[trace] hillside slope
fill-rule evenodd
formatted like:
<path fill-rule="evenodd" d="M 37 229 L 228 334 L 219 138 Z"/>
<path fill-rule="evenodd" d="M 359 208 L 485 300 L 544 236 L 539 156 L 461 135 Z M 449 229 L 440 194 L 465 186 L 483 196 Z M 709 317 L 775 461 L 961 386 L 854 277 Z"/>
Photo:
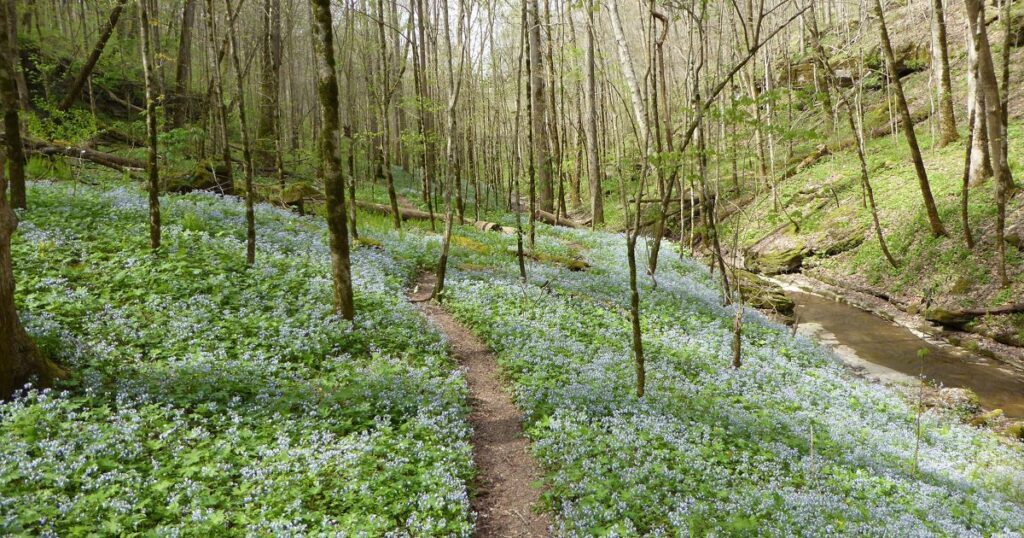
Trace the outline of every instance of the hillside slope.
<path fill-rule="evenodd" d="M 134 191 L 37 183 L 16 244 L 19 303 L 34 336 L 76 375 L 57 391 L 32 391 L 0 411 L 1 528 L 12 534 L 74 534 L 99 520 L 115 532 L 264 534 L 330 532 L 432 536 L 469 535 L 467 484 L 470 475 L 463 381 L 444 354 L 445 345 L 403 298 L 403 287 L 436 256 L 439 236 L 411 220 L 401 234 L 389 230 L 385 219 L 361 213 L 363 244 L 353 255 L 359 317 L 351 330 L 330 314 L 323 224 L 259 205 L 259 252 L 255 268 L 243 269 L 242 205 L 232 199 L 206 195 L 166 196 L 168 249 L 155 258 L 145 251 L 145 199 Z M 515 237 L 457 226 L 445 305 L 496 351 L 545 470 L 546 499 L 557 519 L 557 535 L 819 534 L 972 536 L 1024 532 L 1024 450 L 939 410 L 918 412 L 890 390 L 850 376 L 822 348 L 749 310 L 745 312 L 742 368 L 730 368 L 733 308 L 720 306 L 720 292 L 701 264 L 665 251 L 657 283 L 642 279 L 642 307 L 648 366 L 648 394 L 636 399 L 629 336 L 624 241 L 620 235 L 541 227 L 527 283 L 520 283 L 511 251 Z"/>

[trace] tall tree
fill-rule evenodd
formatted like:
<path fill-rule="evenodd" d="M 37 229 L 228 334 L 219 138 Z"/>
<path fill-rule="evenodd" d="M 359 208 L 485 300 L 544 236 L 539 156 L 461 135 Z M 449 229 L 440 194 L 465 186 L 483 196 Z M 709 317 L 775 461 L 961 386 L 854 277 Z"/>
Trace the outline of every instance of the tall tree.
<path fill-rule="evenodd" d="M 253 151 L 248 128 L 245 95 L 245 82 L 240 59 L 238 40 L 234 19 L 231 15 L 233 12 L 231 0 L 224 0 L 227 15 L 232 64 L 236 75 L 236 81 L 237 93 L 236 98 L 239 114 L 240 129 L 243 145 L 243 162 L 245 177 L 245 187 L 246 191 L 245 202 L 246 232 L 246 264 L 251 265 L 255 263 L 256 240 L 254 208 L 254 200 L 255 196 Z"/>
<path fill-rule="evenodd" d="M 214 110 L 207 112 L 213 115 L 216 125 L 219 126 L 222 169 L 224 175 L 223 184 L 227 186 L 226 193 L 230 194 L 234 192 L 233 183 L 233 162 L 231 157 L 227 107 L 224 98 L 224 92 L 218 52 L 216 48 L 216 21 L 213 0 L 206 0 L 206 26 L 207 42 L 209 49 L 208 57 L 210 65 L 208 71 L 213 79 L 210 85 L 209 100 Z M 217 174 L 216 167 L 212 167 L 211 173 Z M 219 129 L 213 129 L 216 133 Z"/>
<path fill-rule="evenodd" d="M 0 6 L 3 18 L 0 39 L 0 68 L 3 72 L 0 81 L 0 93 L 3 97 L 5 144 L 8 170 L 10 175 L 10 205 L 14 208 L 23 209 L 27 207 L 27 198 L 25 178 L 25 158 L 20 130 L 19 104 L 18 91 L 16 85 L 16 69 L 12 61 L 13 54 L 8 33 L 11 22 L 8 18 L 9 11 L 4 6 Z"/>
<path fill-rule="evenodd" d="M 330 0 L 310 0 L 313 16 L 314 42 L 318 81 L 317 86 L 321 115 L 321 129 L 319 134 L 320 158 L 322 164 L 327 202 L 327 221 L 330 238 L 330 245 L 334 303 L 337 313 L 346 320 L 353 320 L 355 315 L 351 274 L 345 198 L 345 183 L 340 159 L 339 92 L 334 52 L 333 26 Z"/>
<path fill-rule="evenodd" d="M 150 40 L 150 31 L 151 21 L 146 0 L 139 0 L 138 7 L 140 32 L 141 54 L 143 68 L 146 103 L 146 118 L 148 151 L 147 158 L 147 170 L 149 197 L 150 243 L 153 250 L 159 249 L 161 242 L 161 221 L 159 197 L 160 188 L 158 162 L 157 104 L 156 85 L 154 78 L 153 59 Z"/>
<path fill-rule="evenodd" d="M 18 225 L 18 220 L 7 197 L 8 184 L 6 172 L 6 153 L 0 149 L 0 399 L 6 399 L 25 383 L 35 378 L 39 384 L 47 385 L 55 378 L 64 376 L 64 372 L 45 357 L 37 347 L 20 322 L 14 298 L 15 284 L 12 263 L 11 241 Z M 7 53 L 7 9 L 0 9 L 0 48 L 5 49 L 0 51 L 0 100 L 5 111 L 4 133 L 7 141 L 18 140 L 20 145 L 20 126 L 17 120 L 18 99 L 14 79 L 14 69 Z M 6 121 L 8 112 L 15 111 L 14 122 Z"/>
<path fill-rule="evenodd" d="M 977 54 L 978 86 L 980 92 L 984 94 L 985 108 L 979 112 L 986 115 L 989 152 L 991 157 L 996 186 L 997 221 L 996 226 L 996 248 L 999 256 L 997 270 L 1002 286 L 1009 287 L 1010 281 L 1006 270 L 1005 239 L 1006 205 L 1009 192 L 1013 185 L 1013 181 L 1008 162 L 1005 140 L 1007 135 L 1006 128 L 1003 122 L 1003 104 L 996 75 L 985 22 L 985 6 L 983 0 L 965 0 L 968 21 L 971 33 L 976 43 Z"/>
<path fill-rule="evenodd" d="M 85 63 L 63 99 L 58 105 L 58 110 L 67 110 L 77 99 L 91 74 L 116 26 L 127 0 L 118 0 L 118 1 L 100 32 L 98 39 Z M 149 7 L 140 5 L 141 10 Z"/>
<path fill-rule="evenodd" d="M 939 147 L 943 147 L 956 140 L 960 137 L 957 132 L 953 109 L 951 80 L 946 25 L 943 0 L 932 0 L 932 64 L 935 77 L 939 84 L 938 101 Z"/>
<path fill-rule="evenodd" d="M 533 158 L 539 181 L 539 194 L 540 210 L 552 212 L 554 208 L 554 194 L 552 178 L 553 165 L 551 157 L 547 117 L 546 75 L 543 60 L 540 13 L 537 0 L 523 0 L 527 2 L 530 85 L 531 96 L 530 101 L 531 110 Z"/>
<path fill-rule="evenodd" d="M 587 152 L 588 173 L 590 185 L 590 193 L 592 224 L 594 228 L 604 224 L 603 191 L 601 178 L 600 149 L 598 145 L 597 127 L 598 121 L 595 64 L 595 34 L 594 13 L 595 9 L 594 0 L 587 0 L 586 4 L 587 20 L 586 43 L 586 80 L 585 84 L 586 116 L 585 129 Z"/>
<path fill-rule="evenodd" d="M 192 70 L 191 50 L 192 46 L 192 26 L 194 25 L 196 0 L 184 0 L 182 11 L 181 29 L 179 38 L 175 77 L 175 88 L 172 100 L 174 104 L 172 116 L 172 126 L 176 128 L 183 127 L 188 119 L 189 107 L 189 101 L 187 97 Z"/>
<path fill-rule="evenodd" d="M 937 237 L 947 235 L 938 213 L 919 146 L 913 122 L 900 79 L 880 0 L 874 0 L 874 12 L 879 24 L 881 47 L 884 55 L 888 73 L 896 99 L 896 105 L 900 116 L 900 120 L 911 154 L 927 214 L 932 235 Z"/>
<path fill-rule="evenodd" d="M 256 135 L 257 143 L 257 161 L 264 168 L 274 165 L 278 136 L 279 94 L 282 53 L 281 9 L 280 0 L 264 0 L 262 11 L 263 30 L 260 49 L 262 68 L 258 103 L 259 112 Z"/>

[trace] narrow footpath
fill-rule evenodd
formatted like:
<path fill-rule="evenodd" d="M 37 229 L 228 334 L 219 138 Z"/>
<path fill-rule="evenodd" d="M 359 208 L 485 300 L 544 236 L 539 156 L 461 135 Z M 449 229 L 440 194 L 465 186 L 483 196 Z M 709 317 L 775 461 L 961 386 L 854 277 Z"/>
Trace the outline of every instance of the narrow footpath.
<path fill-rule="evenodd" d="M 548 537 L 551 520 L 548 514 L 539 512 L 540 491 L 532 485 L 542 477 L 539 468 L 528 452 L 529 443 L 521 428 L 521 414 L 502 384 L 495 356 L 479 338 L 435 302 L 426 300 L 432 294 L 435 283 L 435 274 L 428 272 L 422 275 L 410 297 L 438 330 L 445 334 L 451 345 L 453 354 L 464 369 L 468 385 L 471 410 L 469 420 L 473 429 L 472 442 L 477 474 L 471 497 L 471 506 L 477 517 L 475 537 Z"/>

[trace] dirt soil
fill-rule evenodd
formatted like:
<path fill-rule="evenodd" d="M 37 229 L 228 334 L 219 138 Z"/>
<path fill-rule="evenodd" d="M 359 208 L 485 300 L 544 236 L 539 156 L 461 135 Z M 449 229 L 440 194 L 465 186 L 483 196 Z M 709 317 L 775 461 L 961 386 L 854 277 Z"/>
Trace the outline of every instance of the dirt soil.
<path fill-rule="evenodd" d="M 425 272 L 410 295 L 434 326 L 448 337 L 454 355 L 463 368 L 468 384 L 471 410 L 469 420 L 473 429 L 472 442 L 477 473 L 471 497 L 471 506 L 477 517 L 475 537 L 547 537 L 552 524 L 550 516 L 540 510 L 541 490 L 533 486 L 542 476 L 537 465 L 528 452 L 529 442 L 522 431 L 521 414 L 502 384 L 495 356 L 477 336 L 456 320 L 438 303 L 427 300 L 435 287 L 435 275 Z"/>

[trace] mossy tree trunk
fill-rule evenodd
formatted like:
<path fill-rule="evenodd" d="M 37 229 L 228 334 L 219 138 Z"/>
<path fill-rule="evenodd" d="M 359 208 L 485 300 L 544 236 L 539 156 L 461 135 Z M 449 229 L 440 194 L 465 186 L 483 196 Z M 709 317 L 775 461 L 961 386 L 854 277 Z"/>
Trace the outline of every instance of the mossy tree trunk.
<path fill-rule="evenodd" d="M 188 92 L 192 69 L 191 51 L 192 45 L 192 26 L 194 25 L 196 0 L 183 0 L 181 28 L 179 39 L 175 75 L 174 106 L 172 115 L 172 125 L 176 128 L 181 128 L 186 124 L 189 114 L 189 102 L 186 96 Z"/>
<path fill-rule="evenodd" d="M 350 263 L 345 196 L 345 184 L 339 151 L 340 128 L 339 123 L 339 89 L 336 71 L 331 4 L 330 0 L 310 0 L 313 15 L 314 37 L 314 46 L 317 65 L 317 88 L 321 112 L 320 155 L 324 177 L 327 202 L 327 220 L 330 242 L 334 303 L 337 313 L 347 320 L 353 320 L 355 315 Z"/>
<path fill-rule="evenodd" d="M 157 156 L 157 113 L 156 94 L 150 38 L 150 31 L 151 21 L 148 8 L 144 0 L 138 3 L 141 50 L 144 78 L 146 105 L 147 142 L 148 147 L 147 162 L 147 172 L 149 196 L 150 234 L 151 249 L 155 250 L 159 248 L 161 243 L 161 220 L 159 198 L 159 174 Z"/>

